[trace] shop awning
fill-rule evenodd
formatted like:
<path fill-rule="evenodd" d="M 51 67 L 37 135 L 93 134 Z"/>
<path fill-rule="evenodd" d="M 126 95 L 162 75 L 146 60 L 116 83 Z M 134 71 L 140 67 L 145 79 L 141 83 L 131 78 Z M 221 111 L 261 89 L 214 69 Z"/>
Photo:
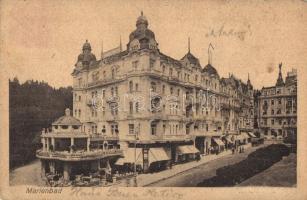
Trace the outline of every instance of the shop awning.
<path fill-rule="evenodd" d="M 246 139 L 250 138 L 249 134 L 246 132 L 241 132 L 241 136 L 242 135 L 244 139 Z"/>
<path fill-rule="evenodd" d="M 232 141 L 230 137 L 226 137 L 224 138 L 228 141 L 226 142 L 233 143 L 235 142 L 233 141 Z"/>
<path fill-rule="evenodd" d="M 126 163 L 135 163 L 135 159 L 137 164 L 141 164 L 142 166 L 143 162 L 142 149 L 140 148 L 135 148 L 137 149 L 131 148 L 129 148 L 123 151 L 124 155 L 124 158 L 119 158 L 116 162 L 115 164 L 118 165 L 122 165 Z M 135 156 L 136 154 L 136 158 Z"/>
<path fill-rule="evenodd" d="M 213 138 L 214 142 L 218 145 L 220 146 L 224 146 L 225 145 L 223 141 L 221 139 L 217 138 Z"/>
<path fill-rule="evenodd" d="M 195 152 L 190 148 L 189 147 L 193 145 L 181 145 L 183 146 L 178 146 L 177 149 L 177 153 L 180 154 L 192 154 Z"/>
<path fill-rule="evenodd" d="M 190 152 L 196 153 L 200 153 L 198 149 L 194 146 L 193 145 L 189 145 L 188 148 L 192 151 Z"/>
<path fill-rule="evenodd" d="M 150 163 L 160 161 L 171 160 L 171 159 L 167 154 L 166 150 L 163 148 L 150 148 L 149 151 L 149 161 Z"/>
<path fill-rule="evenodd" d="M 244 139 L 243 135 L 239 134 L 241 135 L 236 135 L 235 140 L 239 141 L 243 141 L 245 138 Z"/>
<path fill-rule="evenodd" d="M 256 138 L 256 137 L 252 132 L 248 132 L 248 133 L 252 138 Z"/>

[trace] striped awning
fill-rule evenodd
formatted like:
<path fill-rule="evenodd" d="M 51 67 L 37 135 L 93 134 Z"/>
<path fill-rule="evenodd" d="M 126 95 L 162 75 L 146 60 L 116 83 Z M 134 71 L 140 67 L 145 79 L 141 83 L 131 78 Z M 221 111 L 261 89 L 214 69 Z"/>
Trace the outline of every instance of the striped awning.
<path fill-rule="evenodd" d="M 199 153 L 199 149 L 198 151 L 193 145 L 181 145 L 183 146 L 178 146 L 176 150 L 177 150 L 177 153 L 182 155 L 183 154 L 190 154 Z"/>
<path fill-rule="evenodd" d="M 213 140 L 216 144 L 220 146 L 224 146 L 225 144 L 224 143 L 221 139 L 217 138 L 213 138 Z"/>
<path fill-rule="evenodd" d="M 135 163 L 135 160 L 137 164 L 143 164 L 143 158 L 142 149 L 140 148 L 135 148 L 137 149 L 131 148 L 129 148 L 123 151 L 124 155 L 124 158 L 120 158 L 114 163 L 117 165 L 122 165 L 126 163 Z"/>
<path fill-rule="evenodd" d="M 149 158 L 149 163 L 160 161 L 162 161 L 171 160 L 171 159 L 168 155 L 164 148 L 150 148 L 149 151 L 149 155 L 148 160 Z"/>
<path fill-rule="evenodd" d="M 256 137 L 252 132 L 248 132 L 248 133 L 252 138 L 256 138 Z"/>

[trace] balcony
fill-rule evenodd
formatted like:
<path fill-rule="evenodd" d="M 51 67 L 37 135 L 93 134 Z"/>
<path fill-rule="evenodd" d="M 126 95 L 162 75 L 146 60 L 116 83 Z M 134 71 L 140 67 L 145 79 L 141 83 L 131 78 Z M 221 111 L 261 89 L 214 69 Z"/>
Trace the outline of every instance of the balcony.
<path fill-rule="evenodd" d="M 110 136 L 99 134 L 93 134 L 91 135 L 90 136 L 90 140 L 93 141 L 103 141 L 101 140 L 105 141 L 118 140 L 119 140 L 119 136 L 118 135 L 114 135 Z"/>
<path fill-rule="evenodd" d="M 119 149 L 100 150 L 84 151 L 79 151 L 71 153 L 67 151 L 53 151 L 55 152 L 48 151 L 44 151 L 41 149 L 36 152 L 36 156 L 41 159 L 52 159 L 66 161 L 79 161 L 94 160 L 103 158 L 108 157 L 117 156 L 121 156 L 123 155 L 123 151 Z"/>
<path fill-rule="evenodd" d="M 112 97 L 108 97 L 106 101 L 106 102 L 110 104 L 114 103 L 118 103 L 119 101 L 119 97 L 117 96 L 110 96 Z"/>
<path fill-rule="evenodd" d="M 190 135 L 152 135 L 151 138 L 152 140 L 157 141 L 165 142 L 170 141 L 185 141 L 192 140 L 192 136 Z"/>

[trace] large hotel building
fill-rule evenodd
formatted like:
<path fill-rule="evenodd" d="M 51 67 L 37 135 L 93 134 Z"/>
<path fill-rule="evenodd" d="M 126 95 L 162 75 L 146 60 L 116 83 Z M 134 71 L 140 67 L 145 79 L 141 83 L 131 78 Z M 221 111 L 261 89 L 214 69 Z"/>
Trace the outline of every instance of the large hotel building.
<path fill-rule="evenodd" d="M 209 63 L 203 68 L 198 60 L 189 50 L 180 60 L 172 58 L 160 52 L 154 33 L 148 27 L 148 21 L 143 14 L 136 20 L 136 29 L 129 36 L 129 42 L 125 51 L 121 46 L 101 54 L 101 59 L 97 60 L 88 42 L 83 45 L 82 52 L 79 56 L 73 74 L 74 101 L 73 102 L 74 116 L 82 122 L 82 130 L 86 133 L 96 135 L 106 135 L 118 137 L 120 147 L 128 156 L 136 144 L 145 171 L 149 167 L 150 163 L 160 159 L 171 160 L 175 162 L 185 157 L 184 153 L 208 153 L 212 142 L 216 142 L 218 146 L 223 144 L 220 138 L 224 134 L 238 134 L 240 130 L 252 130 L 253 122 L 253 88 L 249 79 L 246 84 L 232 75 L 228 78 L 220 78 L 216 69 Z M 125 163 L 125 158 L 121 161 Z"/>
<path fill-rule="evenodd" d="M 41 158 L 44 173 L 57 171 L 64 174 L 64 179 L 70 179 L 81 172 L 92 171 L 135 163 L 144 173 L 152 170 L 169 168 L 174 164 L 200 158 L 200 154 L 204 155 L 214 152 L 218 152 L 231 146 L 246 144 L 249 137 L 255 137 L 253 133 L 254 120 L 258 121 L 257 112 L 254 108 L 254 90 L 249 77 L 246 83 L 231 74 L 226 78 L 221 78 L 209 59 L 208 65 L 203 66 L 190 50 L 180 59 L 171 58 L 160 51 L 154 32 L 150 30 L 148 21 L 143 13 L 137 18 L 136 28 L 129 36 L 129 41 L 125 50 L 121 45 L 106 52 L 101 52 L 99 60 L 91 51 L 91 45 L 87 40 L 82 47 L 82 52 L 78 57 L 72 74 L 73 78 L 73 105 L 72 116 L 67 109 L 66 115 L 59 119 L 53 124 L 51 132 L 42 134 L 43 149 L 36 154 Z M 291 92 L 284 88 L 293 84 L 290 74 L 285 83 L 280 83 L 273 89 L 277 96 L 284 94 L 281 101 L 283 106 L 288 107 L 291 96 L 292 106 L 295 101 Z M 267 110 L 266 115 L 271 116 L 273 100 L 266 100 L 270 94 L 264 92 L 260 99 L 260 107 L 264 109 L 263 103 L 267 102 Z M 273 119 L 264 117 L 264 112 L 260 112 L 260 121 L 261 128 L 265 128 Z M 276 97 L 274 115 L 278 113 L 279 98 Z M 291 126 L 292 120 L 288 123 L 280 122 L 284 128 Z M 279 116 L 274 117 L 274 125 L 280 124 Z M 295 108 L 291 107 L 291 116 L 294 115 Z M 281 114 L 290 116 L 287 112 Z M 277 134 L 281 129 L 276 128 Z"/>

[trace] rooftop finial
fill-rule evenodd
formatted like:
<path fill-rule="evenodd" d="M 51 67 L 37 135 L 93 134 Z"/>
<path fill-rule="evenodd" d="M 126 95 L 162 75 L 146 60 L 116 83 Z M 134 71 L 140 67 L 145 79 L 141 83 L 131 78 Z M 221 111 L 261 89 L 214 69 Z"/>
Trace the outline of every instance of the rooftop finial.
<path fill-rule="evenodd" d="M 101 46 L 101 59 L 103 59 L 103 52 L 104 54 L 103 49 L 103 41 L 102 39 Z"/>
<path fill-rule="evenodd" d="M 121 34 L 120 37 L 120 51 L 122 51 L 122 47 Z"/>
<path fill-rule="evenodd" d="M 250 80 L 249 76 L 249 72 L 248 75 L 248 82 Z"/>
<path fill-rule="evenodd" d="M 190 54 L 190 37 L 188 37 L 188 51 Z"/>
<path fill-rule="evenodd" d="M 214 51 L 214 48 L 212 44 L 210 43 L 208 47 L 208 64 L 211 64 L 212 60 L 212 55 L 210 49 L 211 47 Z"/>
<path fill-rule="evenodd" d="M 88 39 L 86 39 L 86 44 L 88 41 Z"/>
<path fill-rule="evenodd" d="M 141 10 L 141 16 L 143 16 L 143 10 Z"/>
<path fill-rule="evenodd" d="M 66 116 L 70 116 L 70 109 L 68 108 L 65 109 L 65 114 Z"/>

